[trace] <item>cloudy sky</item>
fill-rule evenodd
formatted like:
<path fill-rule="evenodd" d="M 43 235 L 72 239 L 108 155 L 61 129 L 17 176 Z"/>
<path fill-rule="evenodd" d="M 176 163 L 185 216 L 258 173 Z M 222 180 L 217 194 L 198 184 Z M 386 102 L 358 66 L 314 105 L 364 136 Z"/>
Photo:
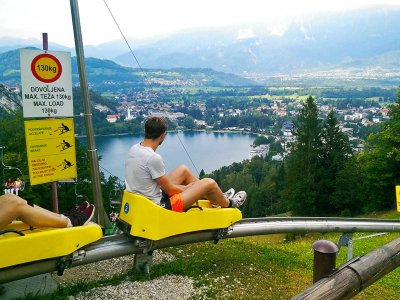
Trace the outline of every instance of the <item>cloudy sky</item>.
<path fill-rule="evenodd" d="M 125 35 L 131 38 L 148 38 L 161 36 L 181 30 L 193 28 L 223 26 L 234 24 L 266 21 L 273 22 L 284 19 L 289 19 L 305 13 L 317 13 L 323 11 L 340 10 L 377 4 L 388 4 L 400 6 L 400 0 L 276 0 L 272 1 L 262 0 L 154 0 L 80 0 L 79 5 L 83 39 L 84 43 L 94 45 L 121 38 L 119 31 L 107 9 L 104 1 L 106 1 Z M 42 32 L 48 32 L 50 41 L 73 47 L 73 34 L 70 9 L 70 1 L 66 0 L 0 0 L 0 37 L 33 38 L 40 40 Z"/>

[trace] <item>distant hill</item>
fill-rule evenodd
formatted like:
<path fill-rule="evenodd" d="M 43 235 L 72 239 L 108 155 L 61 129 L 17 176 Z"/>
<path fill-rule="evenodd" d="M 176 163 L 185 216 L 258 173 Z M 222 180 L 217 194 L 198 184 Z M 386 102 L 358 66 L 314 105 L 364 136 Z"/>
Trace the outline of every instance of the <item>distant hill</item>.
<path fill-rule="evenodd" d="M 94 87 L 103 85 L 110 81 L 123 81 L 130 84 L 142 84 L 143 82 L 142 78 L 136 74 L 132 68 L 123 67 L 112 61 L 104 60 L 93 58 L 88 58 L 84 61 L 86 62 L 87 73 L 89 84 Z M 0 54 L 0 82 L 11 84 L 20 84 L 19 50 L 17 49 Z M 76 57 L 72 57 L 72 74 L 73 84 L 79 84 L 78 70 L 76 61 Z M 38 48 L 30 48 L 34 50 Z"/>
<path fill-rule="evenodd" d="M 35 48 L 42 49 L 42 41 L 33 38 L 31 39 L 26 39 L 7 37 L 0 37 L 0 53 L 3 53 L 11 50 L 30 47 Z M 49 42 L 49 48 L 55 51 L 74 51 L 74 49 L 55 43 Z"/>
<path fill-rule="evenodd" d="M 148 69 L 144 70 L 148 81 L 147 86 L 178 86 L 184 83 L 185 85 L 202 86 L 251 86 L 257 84 L 252 81 L 233 74 L 228 74 L 210 69 L 193 68 L 193 69 L 174 68 L 166 70 L 152 69 Z M 140 69 L 134 68 L 124 67 L 110 60 L 105 60 L 94 58 L 86 58 L 85 61 L 87 72 L 88 80 L 91 87 L 98 91 L 114 90 L 123 88 L 136 89 L 145 87 L 145 82 L 143 73 Z M 0 54 L 0 82 L 11 84 L 16 84 L 20 83 L 19 57 L 19 49 L 5 52 Z M 74 85 L 79 83 L 78 71 L 76 57 L 72 57 L 72 77 Z"/>

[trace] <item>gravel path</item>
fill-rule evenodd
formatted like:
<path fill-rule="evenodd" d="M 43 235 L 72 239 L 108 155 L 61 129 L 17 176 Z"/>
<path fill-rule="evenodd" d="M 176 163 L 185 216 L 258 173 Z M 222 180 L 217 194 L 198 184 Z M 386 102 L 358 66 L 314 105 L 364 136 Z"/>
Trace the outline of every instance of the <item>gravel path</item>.
<path fill-rule="evenodd" d="M 61 285 L 70 284 L 74 284 L 80 282 L 85 282 L 97 281 L 97 280 L 110 278 L 116 275 L 120 275 L 125 273 L 129 270 L 133 268 L 134 264 L 134 255 L 129 255 L 127 256 L 119 257 L 90 264 L 76 267 L 71 269 L 66 269 L 63 276 L 57 276 L 56 273 L 53 273 L 53 277 L 56 282 Z M 153 251 L 153 264 L 157 264 L 163 261 L 172 261 L 176 258 L 174 256 L 168 253 L 160 251 Z"/>
<path fill-rule="evenodd" d="M 196 291 L 191 278 L 181 276 L 169 275 L 167 276 L 163 276 L 150 281 L 140 282 L 130 282 L 126 281 L 119 285 L 115 286 L 108 286 L 97 288 L 78 294 L 75 299 L 78 300 L 106 300 L 110 299 L 117 300 L 136 299 L 151 300 L 161 299 L 159 300 L 168 299 L 188 299 L 195 294 Z"/>
<path fill-rule="evenodd" d="M 75 296 L 68 297 L 68 300 L 106 300 L 111 299 L 115 300 L 146 299 L 188 299 L 194 296 L 199 296 L 205 292 L 206 288 L 195 289 L 193 280 L 189 277 L 172 275 L 166 275 L 155 279 L 143 282 L 131 281 L 127 281 L 115 286 L 110 285 L 92 289 L 86 292 L 82 292 Z M 57 276 L 54 272 L 53 277 L 58 284 L 62 286 L 64 285 L 75 284 L 79 282 L 90 282 L 110 278 L 116 275 L 124 274 L 133 267 L 134 261 L 134 255 L 130 255 L 122 257 L 106 260 L 66 270 L 63 276 Z M 160 251 L 154 251 L 153 256 L 153 265 L 164 261 L 171 261 L 175 259 L 173 255 Z"/>

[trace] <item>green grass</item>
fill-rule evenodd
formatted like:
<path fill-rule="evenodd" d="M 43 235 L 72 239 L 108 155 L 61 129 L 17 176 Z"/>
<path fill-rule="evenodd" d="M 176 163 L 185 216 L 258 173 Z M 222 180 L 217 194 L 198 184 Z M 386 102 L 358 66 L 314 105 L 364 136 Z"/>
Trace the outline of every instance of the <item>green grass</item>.
<path fill-rule="evenodd" d="M 150 279 L 169 274 L 188 276 L 194 279 L 196 287 L 205 287 L 205 293 L 201 299 L 289 299 L 312 285 L 313 253 L 312 242 L 323 239 L 337 242 L 341 234 L 334 233 L 324 234 L 316 233 L 298 236 L 292 241 L 287 241 L 284 235 L 270 235 L 222 240 L 216 246 L 211 242 L 191 244 L 162 250 L 174 255 L 176 260 L 155 265 L 151 270 Z M 400 268 L 390 273 L 359 294 L 353 299 L 398 299 L 400 288 Z M 86 283 L 60 288 L 55 294 L 39 298 L 26 298 L 30 299 L 65 299 L 69 295 L 75 295 L 82 291 L 86 291 L 94 287 L 111 284 L 115 285 L 125 280 L 148 280 L 145 276 L 131 269 L 127 274 L 96 282 Z M 400 233 L 392 233 L 381 236 L 360 240 L 356 239 L 369 233 L 355 233 L 354 237 L 354 256 L 362 256 L 399 237 Z M 347 258 L 347 248 L 342 248 L 337 259 L 337 267 L 346 262 Z M 382 218 L 394 218 L 399 219 L 400 214 L 396 212 L 377 215 Z M 198 295 L 194 299 L 200 299 Z"/>
<path fill-rule="evenodd" d="M 170 249 L 169 251 L 177 257 L 176 261 L 155 266 L 152 271 L 152 278 L 167 274 L 174 274 L 193 277 L 198 287 L 207 285 L 209 297 L 215 299 L 277 299 L 289 299 L 304 290 L 312 284 L 313 254 L 312 243 L 317 240 L 325 239 L 337 242 L 340 234 L 311 234 L 301 237 L 297 237 L 295 241 L 289 242 L 284 242 L 284 235 L 275 235 L 243 238 L 223 241 L 217 245 L 209 243 L 194 244 Z M 400 270 L 395 270 L 360 294 L 354 299 L 396 299 L 400 289 L 400 285 L 398 281 Z M 364 255 L 398 237 L 400 234 L 389 234 L 384 236 L 354 241 L 354 256 Z M 347 261 L 347 248 L 343 248 L 337 259 L 337 267 Z M 354 234 L 354 238 L 366 234 Z"/>
<path fill-rule="evenodd" d="M 105 92 L 101 94 L 102 97 L 109 98 L 113 98 L 117 95 L 110 92 Z"/>

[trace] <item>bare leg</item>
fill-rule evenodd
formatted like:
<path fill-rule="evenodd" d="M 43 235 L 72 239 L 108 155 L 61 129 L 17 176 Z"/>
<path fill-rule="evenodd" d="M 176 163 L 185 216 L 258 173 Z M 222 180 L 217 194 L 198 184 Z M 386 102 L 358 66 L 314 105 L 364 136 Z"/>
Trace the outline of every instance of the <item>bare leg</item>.
<path fill-rule="evenodd" d="M 195 202 L 199 199 L 205 197 L 211 201 L 212 203 L 220 205 L 222 207 L 229 207 L 229 201 L 230 200 L 226 199 L 218 185 L 213 179 L 209 178 L 205 178 L 200 180 L 199 180 L 182 192 L 183 197 L 184 201 L 184 209 L 188 208 Z"/>
<path fill-rule="evenodd" d="M 187 185 L 194 182 L 199 181 L 199 180 L 185 165 L 181 164 L 174 169 L 170 172 L 166 174 L 169 178 L 174 184 L 183 185 Z"/>
<path fill-rule="evenodd" d="M 43 208 L 37 205 L 35 205 L 32 207 L 38 210 L 40 210 L 46 213 L 51 214 L 57 217 L 61 216 L 59 215 L 61 214 L 58 214 Z"/>
<path fill-rule="evenodd" d="M 18 218 L 28 225 L 36 227 L 50 227 L 63 228 L 67 227 L 68 221 L 66 218 L 62 218 L 61 216 L 48 211 L 43 209 L 38 209 L 37 207 L 33 207 L 29 206 L 25 200 L 13 194 L 9 194 L 0 196 L 0 228 L 5 226 L 9 223 L 16 218 Z"/>
<path fill-rule="evenodd" d="M 45 209 L 37 205 L 34 205 L 33 207 L 38 210 L 40 210 L 53 215 L 59 217 L 60 215 L 60 214 L 52 212 L 52 211 Z"/>
<path fill-rule="evenodd" d="M 218 185 L 214 180 L 210 178 L 206 178 L 199 180 L 185 165 L 181 164 L 170 172 L 167 175 L 174 184 L 185 185 L 191 184 L 187 189 L 183 191 L 182 195 L 184 200 L 184 209 L 188 208 L 194 203 L 198 200 L 206 198 L 214 204 L 218 204 L 222 207 L 229 207 L 229 200 L 226 199 Z"/>

